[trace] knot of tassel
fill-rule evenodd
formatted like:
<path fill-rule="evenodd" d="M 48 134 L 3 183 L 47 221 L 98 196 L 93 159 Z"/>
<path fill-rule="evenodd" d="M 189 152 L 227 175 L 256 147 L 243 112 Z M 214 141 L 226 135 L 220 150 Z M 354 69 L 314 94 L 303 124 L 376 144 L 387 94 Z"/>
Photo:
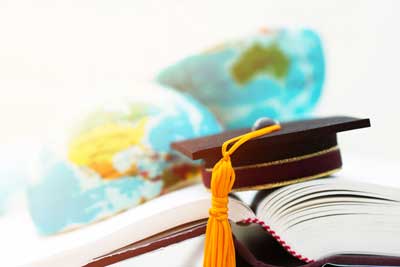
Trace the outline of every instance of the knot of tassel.
<path fill-rule="evenodd" d="M 207 225 L 203 265 L 205 267 L 236 267 L 235 251 L 231 228 L 228 218 L 228 196 L 232 189 L 235 179 L 235 172 L 232 166 L 230 157 L 235 150 L 241 145 L 250 139 L 255 138 L 280 129 L 280 125 L 272 125 L 231 139 L 225 142 L 222 147 L 222 159 L 216 163 L 212 171 L 211 186 L 212 199 L 211 203 L 211 207 L 209 211 L 209 217 Z M 234 144 L 228 150 L 228 146 L 232 143 Z"/>
<path fill-rule="evenodd" d="M 209 213 L 210 217 L 214 217 L 216 220 L 220 221 L 227 220 L 228 218 L 228 209 L 227 204 L 228 206 L 228 202 L 227 198 L 221 198 L 212 196 L 212 206 L 209 211 Z"/>

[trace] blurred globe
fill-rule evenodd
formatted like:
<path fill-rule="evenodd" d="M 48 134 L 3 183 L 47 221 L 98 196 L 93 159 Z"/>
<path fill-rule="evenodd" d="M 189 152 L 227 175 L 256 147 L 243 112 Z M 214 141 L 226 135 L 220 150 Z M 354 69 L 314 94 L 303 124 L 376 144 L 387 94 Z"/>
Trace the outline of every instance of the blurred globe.
<path fill-rule="evenodd" d="M 325 72 L 324 57 L 320 38 L 316 33 L 310 30 L 292 30 L 282 29 L 272 31 L 264 30 L 256 34 L 234 41 L 223 43 L 205 52 L 185 58 L 161 71 L 158 77 L 158 82 L 172 87 L 180 91 L 189 93 L 208 107 L 213 112 L 226 128 L 237 128 L 250 127 L 260 117 L 269 117 L 281 121 L 301 118 L 309 115 L 316 105 L 321 93 Z"/>
<path fill-rule="evenodd" d="M 41 234 L 51 234 L 80 226 L 112 215 L 121 211 L 140 204 L 167 192 L 198 181 L 199 166 L 187 161 L 170 150 L 170 142 L 216 133 L 220 131 L 220 126 L 214 117 L 207 109 L 192 98 L 165 87 L 149 84 L 145 84 L 131 91 L 130 96 L 115 98 L 80 115 L 69 129 L 68 133 L 54 142 L 48 141 L 40 153 L 28 191 L 29 209 L 34 222 Z"/>

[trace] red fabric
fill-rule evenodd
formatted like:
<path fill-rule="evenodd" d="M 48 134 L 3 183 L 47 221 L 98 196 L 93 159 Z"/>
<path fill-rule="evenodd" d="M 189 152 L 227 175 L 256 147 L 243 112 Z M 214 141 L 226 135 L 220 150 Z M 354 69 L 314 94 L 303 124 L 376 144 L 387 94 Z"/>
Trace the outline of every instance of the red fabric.
<path fill-rule="evenodd" d="M 278 183 L 313 176 L 337 169 L 341 168 L 342 164 L 340 152 L 339 150 L 334 150 L 325 154 L 297 161 L 280 164 L 254 168 L 243 169 L 235 170 L 236 178 L 232 189 L 250 187 L 268 184 Z M 204 170 L 202 171 L 203 177 L 203 182 L 206 187 L 210 189 L 211 177 L 212 173 Z"/>

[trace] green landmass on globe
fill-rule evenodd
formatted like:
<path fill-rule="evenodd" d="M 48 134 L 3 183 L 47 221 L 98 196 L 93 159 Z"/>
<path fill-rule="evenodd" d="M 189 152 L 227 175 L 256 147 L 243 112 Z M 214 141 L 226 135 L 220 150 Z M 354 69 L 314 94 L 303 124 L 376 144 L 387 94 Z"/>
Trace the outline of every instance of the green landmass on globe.
<path fill-rule="evenodd" d="M 235 63 L 231 67 L 231 73 L 235 81 L 240 84 L 245 84 L 254 78 L 257 74 L 263 73 L 271 75 L 275 78 L 280 80 L 285 78 L 288 72 L 290 61 L 289 59 L 279 47 L 276 43 L 267 46 L 263 46 L 259 43 L 255 43 L 241 54 Z"/>

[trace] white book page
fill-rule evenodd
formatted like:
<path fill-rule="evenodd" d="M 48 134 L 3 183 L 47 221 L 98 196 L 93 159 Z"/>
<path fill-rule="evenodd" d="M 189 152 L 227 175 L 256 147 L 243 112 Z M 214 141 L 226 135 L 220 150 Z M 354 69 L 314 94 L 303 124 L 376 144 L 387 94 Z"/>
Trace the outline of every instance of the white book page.
<path fill-rule="evenodd" d="M 400 189 L 335 178 L 336 179 L 323 179 L 292 185 L 274 192 L 267 196 L 259 205 L 257 211 L 258 217 L 268 225 L 288 244 L 298 253 L 309 258 L 316 259 L 332 254 L 343 253 L 358 253 L 400 255 Z"/>
<path fill-rule="evenodd" d="M 24 256 L 25 263 L 21 266 L 53 267 L 55 266 L 60 267 L 83 266 L 94 258 L 104 255 L 110 252 L 155 234 L 186 223 L 202 219 L 207 218 L 210 205 L 210 193 L 206 191 L 203 185 L 196 185 L 170 193 L 136 207 L 106 220 L 69 232 L 49 237 L 42 237 L 35 247 L 26 248 L 28 253 Z M 233 221 L 239 221 L 247 217 L 253 217 L 254 213 L 240 201 L 234 199 L 230 199 L 229 206 L 229 218 Z"/>

